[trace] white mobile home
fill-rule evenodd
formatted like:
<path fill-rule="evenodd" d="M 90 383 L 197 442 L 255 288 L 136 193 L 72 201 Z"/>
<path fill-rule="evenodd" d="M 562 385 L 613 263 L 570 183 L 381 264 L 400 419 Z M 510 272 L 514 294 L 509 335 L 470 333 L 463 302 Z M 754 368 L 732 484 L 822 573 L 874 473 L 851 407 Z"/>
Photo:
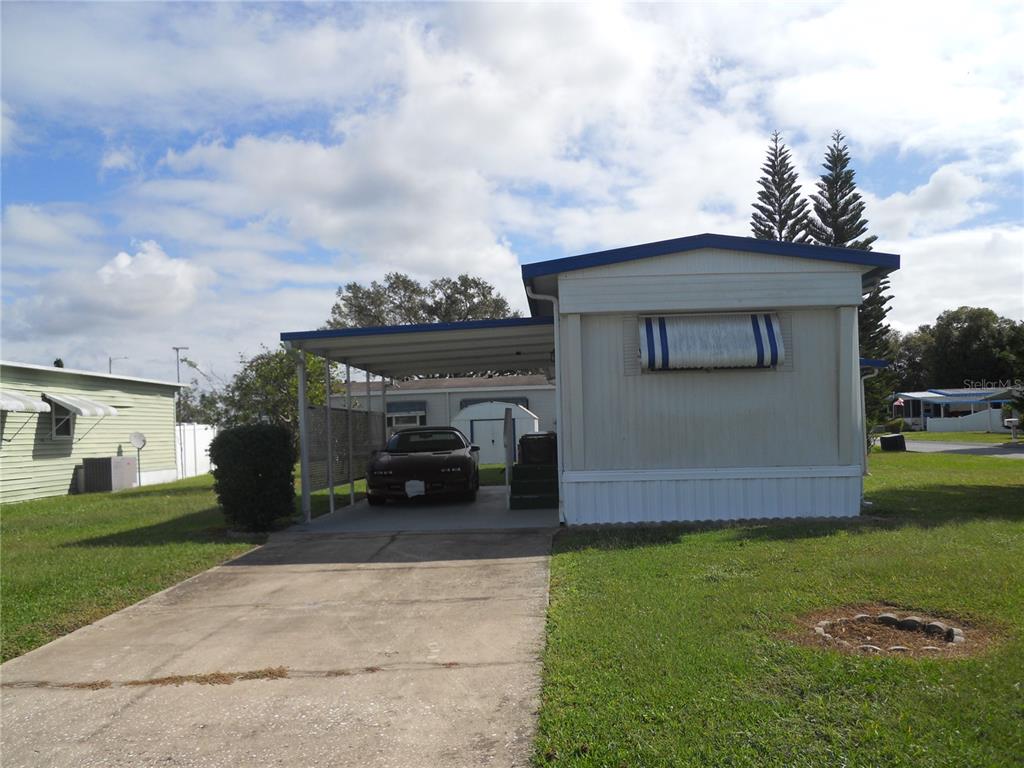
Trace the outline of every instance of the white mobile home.
<path fill-rule="evenodd" d="M 183 384 L 12 362 L 0 362 L 0 435 L 0 500 L 7 502 L 75 492 L 83 480 L 79 473 L 87 460 L 126 457 L 133 468 L 125 482 L 136 486 L 141 468 L 141 485 L 171 481 L 177 478 L 175 439 L 175 394 Z M 134 431 L 144 434 L 147 442 L 141 453 L 141 466 L 132 463 L 139 457 L 129 438 Z"/>
<path fill-rule="evenodd" d="M 392 430 L 407 426 L 430 425 L 452 425 L 464 409 L 480 403 L 499 402 L 522 406 L 536 415 L 539 421 L 539 428 L 544 431 L 555 431 L 555 386 L 544 375 L 470 376 L 439 378 L 425 378 L 384 382 L 377 380 L 353 382 L 351 386 L 352 395 L 362 408 L 368 399 L 371 411 L 387 413 L 387 428 Z M 345 408 L 345 395 L 333 395 L 332 407 Z"/>
<path fill-rule="evenodd" d="M 281 339 L 295 348 L 387 377 L 472 370 L 546 368 L 555 378 L 561 515 L 568 524 L 854 515 L 860 510 L 865 438 L 856 310 L 866 292 L 900 264 L 898 255 L 707 234 L 525 265 L 521 270 L 533 317 L 497 321 L 284 333 Z"/>

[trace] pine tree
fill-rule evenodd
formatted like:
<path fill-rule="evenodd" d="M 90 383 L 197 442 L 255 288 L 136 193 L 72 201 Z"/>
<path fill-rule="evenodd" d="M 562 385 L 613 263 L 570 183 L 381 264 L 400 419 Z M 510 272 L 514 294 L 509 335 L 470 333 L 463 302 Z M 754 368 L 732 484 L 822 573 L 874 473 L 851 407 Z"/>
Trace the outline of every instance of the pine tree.
<path fill-rule="evenodd" d="M 824 165 L 825 170 L 817 184 L 818 194 L 812 194 L 813 212 L 808 221 L 808 232 L 813 242 L 820 245 L 870 250 L 877 237 L 873 235 L 866 235 L 869 223 L 864 217 L 865 204 L 856 189 L 855 172 L 849 167 L 850 158 L 844 135 L 838 130 L 832 134 L 832 144 L 827 148 Z M 886 277 L 864 298 L 858 313 L 860 355 L 865 358 L 888 359 L 893 353 L 890 330 L 885 319 L 891 308 L 887 306 L 892 297 L 888 292 L 890 285 Z M 869 419 L 877 418 L 885 409 L 884 397 L 891 384 L 890 377 L 885 374 L 866 383 L 866 405 Z"/>
<path fill-rule="evenodd" d="M 825 170 L 817 184 L 818 194 L 811 194 L 814 215 L 808 219 L 808 233 L 816 244 L 830 246 L 869 250 L 876 237 L 872 236 L 857 240 L 867 231 L 868 222 L 863 217 L 865 205 L 856 189 L 855 172 L 849 168 L 849 152 L 842 133 L 837 130 L 832 135 L 832 144 L 827 148 L 824 166 Z"/>
<path fill-rule="evenodd" d="M 780 133 L 776 130 L 772 135 L 765 163 L 762 167 L 763 175 L 758 182 L 761 188 L 757 195 L 758 201 L 753 204 L 754 211 L 751 217 L 751 229 L 755 238 L 762 240 L 797 242 L 806 242 L 807 212 L 807 201 L 801 197 L 797 174 L 792 165 L 790 152 L 780 141 Z"/>

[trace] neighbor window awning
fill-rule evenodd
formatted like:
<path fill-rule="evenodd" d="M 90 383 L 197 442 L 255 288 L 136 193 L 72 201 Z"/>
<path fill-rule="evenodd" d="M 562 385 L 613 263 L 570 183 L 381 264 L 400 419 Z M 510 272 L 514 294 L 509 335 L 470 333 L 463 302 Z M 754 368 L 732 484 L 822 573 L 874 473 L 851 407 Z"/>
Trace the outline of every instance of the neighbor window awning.
<path fill-rule="evenodd" d="M 4 390 L 0 390 L 0 410 L 11 412 L 26 412 L 43 413 L 50 412 L 51 408 L 47 403 L 40 399 L 31 397 L 21 393 Z"/>
<path fill-rule="evenodd" d="M 77 395 L 43 393 L 44 397 L 54 403 L 58 404 L 77 416 L 91 416 L 95 417 L 116 416 L 118 412 L 113 406 Z"/>
<path fill-rule="evenodd" d="M 386 406 L 387 413 L 390 415 L 426 415 L 426 401 L 405 401 L 403 402 L 388 402 Z"/>
<path fill-rule="evenodd" d="M 648 370 L 727 368 L 772 368 L 785 362 L 785 350 L 778 315 L 774 313 L 744 313 L 739 314 L 656 316 L 641 317 L 639 322 L 641 359 L 643 367 Z"/>

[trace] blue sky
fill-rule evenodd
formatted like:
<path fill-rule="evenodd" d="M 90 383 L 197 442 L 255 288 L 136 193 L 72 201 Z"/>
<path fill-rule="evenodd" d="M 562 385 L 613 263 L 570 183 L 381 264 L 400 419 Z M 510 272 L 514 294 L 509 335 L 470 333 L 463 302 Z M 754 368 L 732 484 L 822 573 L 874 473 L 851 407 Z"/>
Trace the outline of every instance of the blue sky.
<path fill-rule="evenodd" d="M 59 355 L 71 366 L 104 370 L 109 354 L 120 372 L 171 377 L 174 345 L 189 345 L 192 357 L 217 376 L 231 375 L 239 356 L 276 343 L 279 331 L 317 327 L 327 318 L 337 285 L 402 270 L 424 279 L 467 271 L 486 277 L 525 310 L 517 266 L 524 262 L 708 231 L 745 235 L 769 133 L 782 129 L 806 188 L 812 188 L 832 129 L 846 132 L 878 249 L 902 253 L 904 267 L 894 279 L 893 325 L 908 330 L 959 304 L 989 306 L 1010 317 L 1024 319 L 1024 133 L 1020 59 L 1021 11 L 1011 3 L 917 7 L 862 3 L 719 6 L 432 5 L 54 4 L 5 2 L 3 12 L 2 357 L 46 364 Z"/>

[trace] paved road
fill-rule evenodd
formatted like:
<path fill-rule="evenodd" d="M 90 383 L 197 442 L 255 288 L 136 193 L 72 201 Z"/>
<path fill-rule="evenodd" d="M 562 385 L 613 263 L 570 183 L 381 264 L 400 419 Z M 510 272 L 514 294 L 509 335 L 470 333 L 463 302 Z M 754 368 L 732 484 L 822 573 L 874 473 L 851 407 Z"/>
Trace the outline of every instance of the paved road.
<path fill-rule="evenodd" d="M 1016 459 L 1024 459 L 1024 442 L 1019 442 L 1015 445 L 942 442 L 930 441 L 914 441 L 907 438 L 906 443 L 908 451 L 932 453 L 937 452 L 970 455 L 995 456 Z"/>
<path fill-rule="evenodd" d="M 212 570 L 2 666 L 2 750 L 4 767 L 27 766 L 341 766 L 515 766 L 528 764 L 538 702 L 551 531 L 412 533 L 385 535 L 287 535 L 229 564 Z"/>

